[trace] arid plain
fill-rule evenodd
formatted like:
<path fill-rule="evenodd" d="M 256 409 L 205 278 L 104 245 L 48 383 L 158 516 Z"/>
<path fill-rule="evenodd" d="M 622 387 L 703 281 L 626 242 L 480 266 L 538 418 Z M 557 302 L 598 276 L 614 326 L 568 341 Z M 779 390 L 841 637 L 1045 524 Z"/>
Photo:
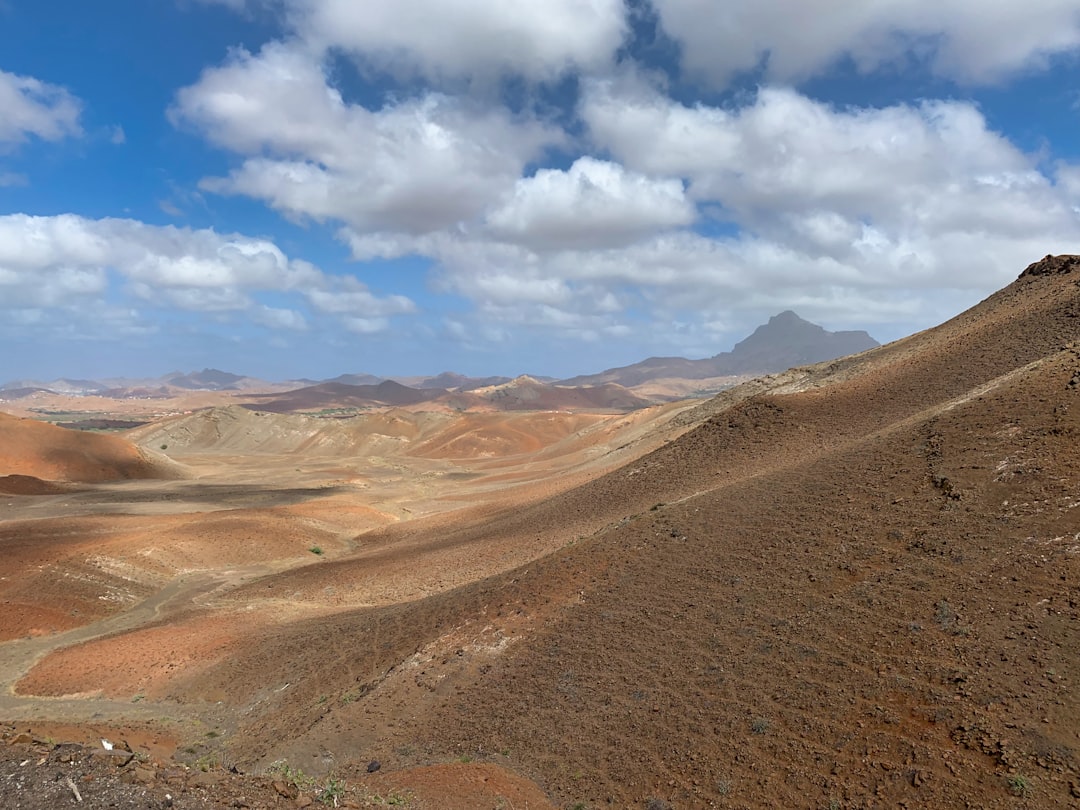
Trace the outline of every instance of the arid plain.
<path fill-rule="evenodd" d="M 1080 670 L 1076 642 L 1080 587 L 1080 258 L 1048 257 L 985 302 L 935 329 L 847 358 L 755 379 L 716 396 L 618 412 L 601 408 L 488 412 L 388 408 L 339 419 L 219 407 L 163 418 L 117 436 L 78 433 L 13 416 L 0 417 L 5 478 L 0 478 L 0 715 L 9 745 L 0 750 L 0 797 L 11 807 L 87 806 L 288 807 L 312 802 L 421 808 L 1070 807 L 1080 798 Z M 62 743 L 100 740 L 126 741 L 134 754 L 119 765 Z"/>

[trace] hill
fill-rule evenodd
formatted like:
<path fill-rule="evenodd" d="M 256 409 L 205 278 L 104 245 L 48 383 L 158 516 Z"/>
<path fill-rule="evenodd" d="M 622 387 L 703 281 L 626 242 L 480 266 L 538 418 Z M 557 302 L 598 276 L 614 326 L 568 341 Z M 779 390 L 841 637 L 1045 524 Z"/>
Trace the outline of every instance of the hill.
<path fill-rule="evenodd" d="M 481 410 L 511 411 L 524 410 L 628 410 L 648 406 L 650 402 L 619 386 L 610 384 L 584 387 L 555 386 L 525 375 L 512 380 L 474 388 L 467 384 L 460 390 L 450 391 L 443 388 L 412 388 L 388 379 L 376 385 L 349 385 L 338 383 L 325 383 L 284 393 L 251 395 L 248 407 L 263 411 L 279 413 L 341 409 L 363 409 L 393 407 L 409 407 L 447 411 Z"/>
<path fill-rule="evenodd" d="M 324 383 L 283 393 L 251 395 L 252 408 L 265 411 L 279 413 L 346 408 L 397 407 L 428 402 L 447 392 L 440 390 L 425 390 L 413 389 L 390 380 L 385 380 L 375 385 L 353 385 L 342 383 Z"/>
<path fill-rule="evenodd" d="M 165 460 L 152 458 L 149 453 L 118 437 L 70 430 L 28 419 L 20 419 L 0 413 L 0 476 L 23 476 L 54 481 L 89 483 L 134 479 L 165 478 L 172 477 L 176 474 Z M 19 483 L 20 489 L 27 489 L 26 481 Z"/>
<path fill-rule="evenodd" d="M 773 381 L 774 390 L 735 393 L 687 434 L 629 466 L 560 496 L 429 539 L 439 547 L 561 549 L 518 569 L 410 604 L 276 629 L 236 648 L 203 677 L 242 705 L 259 692 L 266 643 L 280 649 L 381 640 L 357 671 L 346 656 L 331 668 L 310 659 L 288 675 L 299 691 L 246 722 L 232 749 L 241 758 L 262 761 L 351 740 L 380 753 L 405 744 L 444 754 L 504 751 L 562 804 L 644 806 L 649 799 L 693 808 L 724 800 L 753 806 L 864 805 L 877 801 L 959 806 L 1008 797 L 1010 774 L 1022 774 L 1047 807 L 1071 805 L 1068 782 L 1080 773 L 1072 730 L 1080 723 L 1080 696 L 1068 686 L 1080 673 L 1070 640 L 1080 576 L 1070 509 L 1080 478 L 1073 448 L 1080 424 L 1075 400 L 1080 299 L 1075 277 L 1029 272 L 1009 288 L 943 326 L 862 356 Z M 312 571 L 304 588 L 343 587 L 370 563 L 343 561 L 334 570 Z M 364 699 L 313 710 L 318 694 L 357 690 Z M 299 740 L 268 742 L 311 725 Z M 420 648 L 418 669 L 402 666 Z M 399 562 L 416 570 L 415 553 Z M 395 529 L 380 542 L 393 549 Z"/>

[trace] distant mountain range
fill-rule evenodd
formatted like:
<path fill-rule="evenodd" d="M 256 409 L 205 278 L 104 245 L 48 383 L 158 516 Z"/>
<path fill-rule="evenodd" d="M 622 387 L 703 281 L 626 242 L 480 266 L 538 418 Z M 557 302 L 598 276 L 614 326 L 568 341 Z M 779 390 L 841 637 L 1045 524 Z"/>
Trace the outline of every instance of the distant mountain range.
<path fill-rule="evenodd" d="M 775 373 L 794 367 L 822 362 L 874 348 L 881 345 L 864 331 L 829 332 L 822 327 L 802 319 L 793 311 L 785 311 L 773 317 L 729 351 L 702 360 L 690 360 L 678 357 L 656 357 L 628 366 L 610 369 L 598 374 L 580 376 L 560 381 L 561 385 L 592 385 L 611 383 L 631 387 L 659 379 L 676 378 L 694 380 L 740 375 Z"/>
<path fill-rule="evenodd" d="M 654 357 L 632 365 L 562 380 L 534 376 L 474 378 L 448 371 L 434 376 L 384 378 L 362 373 L 344 374 L 327 381 L 301 380 L 274 383 L 210 368 L 195 372 L 173 372 L 156 379 L 58 380 L 51 381 L 19 380 L 0 385 L 0 400 L 16 400 L 36 395 L 89 396 L 134 399 L 168 398 L 195 391 L 232 392 L 245 397 L 252 407 L 275 411 L 415 405 L 433 401 L 452 409 L 489 408 L 498 410 L 580 408 L 636 408 L 655 400 L 675 398 L 652 391 L 640 396 L 630 389 L 658 381 L 683 380 L 690 381 L 767 374 L 861 352 L 879 345 L 866 331 L 830 332 L 787 310 L 771 318 L 731 350 L 706 359 L 692 360 L 679 357 Z"/>
<path fill-rule="evenodd" d="M 555 385 L 525 375 L 494 385 L 470 387 L 466 390 L 427 387 L 414 389 L 389 379 L 375 385 L 351 385 L 335 382 L 318 384 L 283 393 L 251 395 L 245 407 L 262 411 L 285 413 L 302 411 L 390 407 L 408 407 L 424 404 L 454 411 L 476 410 L 491 411 L 548 410 L 633 410 L 653 403 L 618 385 L 574 386 Z"/>

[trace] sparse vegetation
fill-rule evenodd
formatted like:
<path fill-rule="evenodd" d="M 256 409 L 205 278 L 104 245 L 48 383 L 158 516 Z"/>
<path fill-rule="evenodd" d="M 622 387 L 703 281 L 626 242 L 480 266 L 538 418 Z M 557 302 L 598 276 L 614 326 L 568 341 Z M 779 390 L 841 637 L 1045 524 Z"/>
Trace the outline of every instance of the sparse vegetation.
<path fill-rule="evenodd" d="M 324 804 L 331 804 L 335 807 L 339 807 L 339 800 L 343 798 L 345 793 L 345 785 L 344 781 L 335 779 L 330 777 L 327 782 L 318 795 L 318 801 Z"/>
<path fill-rule="evenodd" d="M 1009 776 L 1006 781 L 1010 792 L 1015 796 L 1026 798 L 1032 794 L 1030 782 L 1023 774 L 1015 774 Z"/>
<path fill-rule="evenodd" d="M 347 786 L 346 781 L 329 776 L 324 784 L 320 786 L 318 780 L 307 774 L 301 769 L 290 766 L 286 760 L 272 764 L 268 771 L 280 775 L 281 779 L 297 791 L 313 793 L 316 800 L 322 804 L 339 807 L 346 794 Z M 377 804 L 385 803 L 381 797 L 376 796 L 372 799 Z M 396 802 L 388 799 L 387 804 L 404 804 L 404 801 Z"/>
<path fill-rule="evenodd" d="M 960 620 L 959 616 L 951 605 L 945 600 L 941 600 L 936 607 L 936 620 L 942 630 L 957 635 L 967 635 L 966 628 L 960 627 Z"/>
<path fill-rule="evenodd" d="M 308 775 L 301 769 L 290 766 L 288 762 L 284 760 L 273 764 L 267 769 L 271 773 L 276 773 L 280 775 L 283 781 L 301 791 L 309 790 L 316 785 L 316 780 L 312 777 Z"/>
<path fill-rule="evenodd" d="M 309 550 L 312 554 L 319 556 L 323 555 L 324 551 L 320 546 L 316 545 L 310 547 Z"/>
<path fill-rule="evenodd" d="M 755 734 L 762 735 L 766 734 L 770 728 L 769 720 L 763 717 L 758 717 L 753 720 L 751 724 L 751 729 Z"/>

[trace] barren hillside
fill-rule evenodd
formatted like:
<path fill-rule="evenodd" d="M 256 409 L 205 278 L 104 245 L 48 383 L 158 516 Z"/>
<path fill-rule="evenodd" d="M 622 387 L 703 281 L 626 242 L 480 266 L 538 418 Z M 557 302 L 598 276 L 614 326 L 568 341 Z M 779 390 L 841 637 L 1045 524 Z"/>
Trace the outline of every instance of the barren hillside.
<path fill-rule="evenodd" d="M 28 476 L 46 480 L 89 483 L 121 480 L 172 477 L 176 472 L 164 459 L 156 458 L 118 437 L 72 431 L 28 419 L 21 419 L 0 413 L 0 476 Z"/>
<path fill-rule="evenodd" d="M 558 475 L 495 497 L 493 457 L 471 507 L 385 525 L 353 538 L 330 561 L 251 575 L 109 634 L 45 650 L 22 673 L 7 711 L 41 713 L 63 696 L 79 695 L 98 711 L 139 699 L 131 715 L 196 719 L 215 734 L 191 749 L 252 773 L 283 761 L 364 784 L 369 761 L 407 781 L 408 768 L 467 760 L 525 775 L 560 807 L 954 807 L 1073 806 L 1080 792 L 1080 665 L 1074 645 L 1080 600 L 1080 459 L 1080 258 L 1048 257 L 982 304 L 935 329 L 857 356 L 748 383 L 643 434 L 627 419 L 549 435 L 542 450 L 609 430 L 604 465 L 561 467 Z M 445 434 L 414 445 L 431 464 L 457 452 L 468 437 Z M 517 443 L 519 475 L 532 448 Z"/>

